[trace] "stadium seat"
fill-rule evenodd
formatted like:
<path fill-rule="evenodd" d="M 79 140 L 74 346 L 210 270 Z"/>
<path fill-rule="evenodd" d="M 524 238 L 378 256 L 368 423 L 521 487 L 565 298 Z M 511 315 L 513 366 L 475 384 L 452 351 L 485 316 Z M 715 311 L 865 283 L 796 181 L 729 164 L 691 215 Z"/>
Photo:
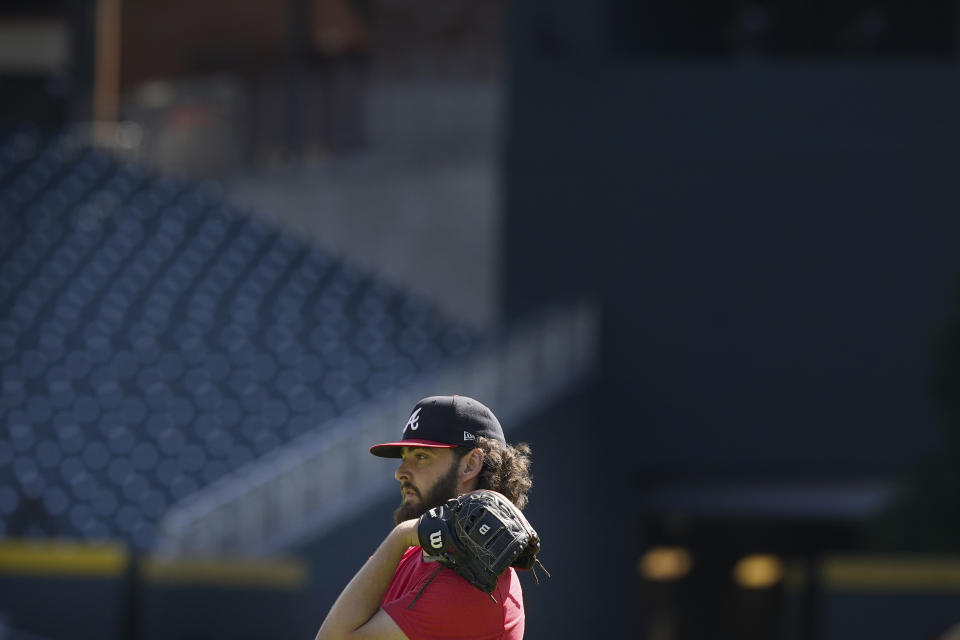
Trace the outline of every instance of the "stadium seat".
<path fill-rule="evenodd" d="M 321 430 L 336 416 L 422 372 L 437 370 L 446 358 L 465 356 L 481 338 L 472 328 L 443 318 L 431 303 L 316 247 L 312 247 L 233 206 L 216 187 L 160 176 L 134 164 L 124 164 L 103 153 L 79 148 L 65 136 L 44 137 L 25 129 L 0 141 L 0 366 L 0 415 L 10 427 L 0 437 L 0 535 L 123 539 L 144 550 L 152 546 L 157 522 L 171 505 L 309 431 Z"/>

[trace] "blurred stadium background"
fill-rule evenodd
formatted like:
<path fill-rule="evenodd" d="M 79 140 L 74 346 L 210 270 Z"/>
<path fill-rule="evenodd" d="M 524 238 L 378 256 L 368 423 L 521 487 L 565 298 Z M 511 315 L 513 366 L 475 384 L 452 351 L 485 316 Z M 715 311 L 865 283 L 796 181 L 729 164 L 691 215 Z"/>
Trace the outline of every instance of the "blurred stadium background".
<path fill-rule="evenodd" d="M 528 514 L 542 535 L 549 581 L 525 584 L 528 638 L 765 639 L 956 638 L 960 616 L 960 6 L 951 0 L 693 2 L 566 1 L 223 0 L 4 0 L 0 16 L 0 640 L 313 637 L 332 601 L 388 529 L 396 497 L 392 465 L 367 454 L 368 444 L 397 434 L 416 399 L 435 393 L 468 393 L 494 408 L 512 441 L 533 443 L 535 485 Z"/>

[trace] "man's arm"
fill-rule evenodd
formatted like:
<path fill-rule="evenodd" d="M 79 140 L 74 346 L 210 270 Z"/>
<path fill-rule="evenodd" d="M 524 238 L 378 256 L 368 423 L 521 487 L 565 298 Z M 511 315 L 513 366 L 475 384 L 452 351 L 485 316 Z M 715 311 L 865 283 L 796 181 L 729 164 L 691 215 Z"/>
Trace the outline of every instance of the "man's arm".
<path fill-rule="evenodd" d="M 403 522 L 395 527 L 369 559 L 348 584 L 334 603 L 316 636 L 316 640 L 409 640 L 388 614 L 380 609 L 380 603 L 388 587 L 401 558 L 409 547 L 418 545 L 417 526 L 418 521 L 414 519 Z"/>

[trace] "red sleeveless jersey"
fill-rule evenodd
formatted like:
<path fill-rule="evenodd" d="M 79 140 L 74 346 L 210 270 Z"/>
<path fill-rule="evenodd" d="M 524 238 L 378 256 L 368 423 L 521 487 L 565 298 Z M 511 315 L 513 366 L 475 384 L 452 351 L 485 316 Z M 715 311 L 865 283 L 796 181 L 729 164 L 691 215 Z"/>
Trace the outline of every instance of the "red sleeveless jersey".
<path fill-rule="evenodd" d="M 515 570 L 511 568 L 500 577 L 493 595 L 496 601 L 448 568 L 442 567 L 432 580 L 426 584 L 440 565 L 434 562 L 423 562 L 421 547 L 410 547 L 403 556 L 380 605 L 411 640 L 521 640 L 524 632 L 524 612 L 521 586 Z"/>

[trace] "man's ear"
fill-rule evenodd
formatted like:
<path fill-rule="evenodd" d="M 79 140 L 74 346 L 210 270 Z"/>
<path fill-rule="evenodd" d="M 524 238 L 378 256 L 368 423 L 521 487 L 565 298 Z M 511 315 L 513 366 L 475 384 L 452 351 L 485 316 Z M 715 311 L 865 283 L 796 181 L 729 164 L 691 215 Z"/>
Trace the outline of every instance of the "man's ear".
<path fill-rule="evenodd" d="M 477 477 L 482 469 L 484 454 L 481 449 L 475 448 L 464 455 L 460 462 L 460 478 L 461 482 L 467 482 Z"/>

